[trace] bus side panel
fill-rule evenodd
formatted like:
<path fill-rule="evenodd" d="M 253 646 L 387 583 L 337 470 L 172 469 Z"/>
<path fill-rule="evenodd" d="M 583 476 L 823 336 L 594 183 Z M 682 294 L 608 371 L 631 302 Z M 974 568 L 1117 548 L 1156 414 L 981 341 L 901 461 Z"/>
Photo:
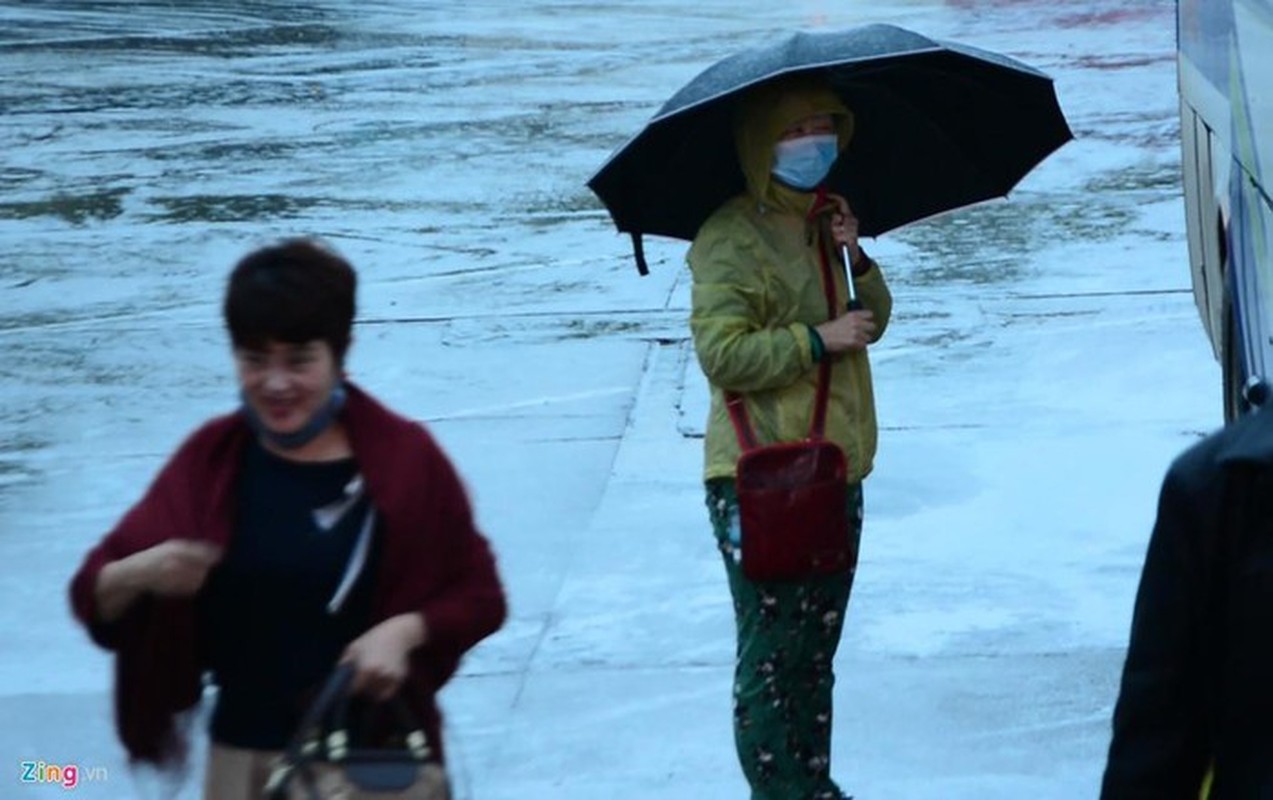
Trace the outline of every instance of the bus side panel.
<path fill-rule="evenodd" d="M 1273 326 L 1273 207 L 1251 177 L 1240 169 L 1234 169 L 1232 190 L 1234 213 L 1231 228 L 1231 238 L 1235 249 L 1232 255 L 1234 274 L 1233 286 L 1238 340 L 1233 343 L 1242 349 L 1243 382 L 1268 384 L 1270 367 L 1273 363 L 1273 341 L 1270 337 Z"/>
<path fill-rule="evenodd" d="M 1188 104 L 1181 102 L 1182 172 L 1189 257 L 1195 301 L 1204 327 L 1217 358 L 1222 358 L 1222 317 L 1224 310 L 1224 282 L 1217 235 L 1213 232 L 1219 213 L 1213 180 L 1211 133 Z"/>
<path fill-rule="evenodd" d="M 1234 149 L 1245 170 L 1263 187 L 1266 198 L 1273 193 L 1273 172 L 1269 169 L 1273 161 L 1273 94 L 1268 90 L 1273 81 L 1273 0 L 1241 0 L 1233 5 L 1235 31 L 1234 50 L 1236 61 L 1230 91 L 1235 126 Z"/>
<path fill-rule="evenodd" d="M 1230 88 L 1233 168 L 1231 193 L 1235 216 L 1231 233 L 1239 318 L 1246 380 L 1252 384 L 1263 383 L 1266 397 L 1273 358 L 1273 342 L 1269 341 L 1273 323 L 1273 217 L 1269 196 L 1273 183 L 1273 174 L 1266 169 L 1273 154 L 1273 102 L 1267 88 L 1273 75 L 1273 3 L 1268 0 L 1237 0 L 1232 6 L 1235 29 Z"/>

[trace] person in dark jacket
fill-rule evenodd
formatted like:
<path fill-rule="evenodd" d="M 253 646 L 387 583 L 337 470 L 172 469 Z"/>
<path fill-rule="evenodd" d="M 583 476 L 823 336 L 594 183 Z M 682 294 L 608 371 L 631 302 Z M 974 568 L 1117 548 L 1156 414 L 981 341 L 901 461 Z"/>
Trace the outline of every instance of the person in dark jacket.
<path fill-rule="evenodd" d="M 1157 515 L 1141 577 L 1101 793 L 1102 800 L 1259 800 L 1273 798 L 1273 411 L 1263 410 L 1248 415 L 1187 450 L 1171 466 L 1162 485 Z"/>
<path fill-rule="evenodd" d="M 436 694 L 455 671 L 462 655 L 501 626 L 506 614 L 505 599 L 490 546 L 475 526 L 466 492 L 452 464 L 423 426 L 391 411 L 344 376 L 355 308 L 356 274 L 341 256 L 309 240 L 289 240 L 250 253 L 231 272 L 224 307 L 242 399 L 241 409 L 207 422 L 182 443 L 141 499 L 89 553 L 70 584 L 73 611 L 99 645 L 115 652 L 116 722 L 131 759 L 172 767 L 186 750 L 180 718 L 200 701 L 204 673 L 217 684 L 205 798 L 259 799 L 270 760 L 287 744 L 311 698 L 339 662 L 353 666 L 355 691 L 381 701 L 399 692 L 421 719 L 439 757 L 443 754 Z"/>

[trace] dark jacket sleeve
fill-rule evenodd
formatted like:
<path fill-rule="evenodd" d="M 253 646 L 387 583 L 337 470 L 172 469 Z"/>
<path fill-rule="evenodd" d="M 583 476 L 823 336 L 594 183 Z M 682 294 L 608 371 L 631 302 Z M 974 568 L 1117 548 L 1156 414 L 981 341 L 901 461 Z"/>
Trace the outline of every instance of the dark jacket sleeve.
<path fill-rule="evenodd" d="M 442 569 L 440 582 L 417 609 L 423 616 L 426 627 L 426 643 L 416 653 L 417 666 L 435 690 L 441 687 L 453 674 L 463 654 L 501 627 L 507 617 L 507 605 L 494 554 L 487 540 L 477 528 L 465 487 L 449 459 L 426 432 L 424 436 L 429 467 L 428 491 L 422 499 L 428 505 L 434 533 L 427 555 L 430 560 L 440 560 Z"/>
<path fill-rule="evenodd" d="M 190 438 L 166 464 L 143 496 L 86 557 L 69 585 L 72 611 L 98 645 L 115 652 L 114 696 L 117 732 L 131 759 L 163 764 L 175 764 L 186 750 L 185 733 L 175 722 L 175 713 L 195 706 L 201 695 L 200 666 L 193 600 L 160 598 L 141 596 L 118 620 L 106 624 L 97 617 L 96 584 L 103 566 L 178 535 L 192 535 L 197 531 L 191 509 L 194 485 L 203 493 L 214 492 L 212 481 L 192 480 L 189 469 L 205 455 L 204 445 L 216 441 L 217 428 L 205 426 L 207 433 Z"/>
<path fill-rule="evenodd" d="M 1113 720 L 1113 733 L 1102 787 L 1101 800 L 1196 800 L 1209 762 L 1206 740 L 1205 689 L 1206 642 L 1204 637 L 1210 575 L 1205 537 L 1216 535 L 1217 519 L 1194 461 L 1177 461 L 1164 480 L 1135 604 L 1129 645 Z"/>
<path fill-rule="evenodd" d="M 164 522 L 176 518 L 172 492 L 180 483 L 180 453 L 169 461 L 156 477 L 144 495 L 87 554 L 71 581 L 69 588 L 71 608 L 74 615 L 85 627 L 92 640 L 105 650 L 117 650 L 128 627 L 136 624 L 141 615 L 141 602 L 135 604 L 118 620 L 107 624 L 98 618 L 96 608 L 96 586 L 101 570 L 107 565 L 162 541 L 161 531 L 171 523 Z"/>
<path fill-rule="evenodd" d="M 466 491 L 449 460 L 441 455 L 436 474 L 440 520 L 450 539 L 446 550 L 451 561 L 446 588 L 422 607 L 428 629 L 428 637 L 431 642 L 464 652 L 500 628 L 507 614 L 505 597 L 492 551 L 486 538 L 477 530 Z"/>

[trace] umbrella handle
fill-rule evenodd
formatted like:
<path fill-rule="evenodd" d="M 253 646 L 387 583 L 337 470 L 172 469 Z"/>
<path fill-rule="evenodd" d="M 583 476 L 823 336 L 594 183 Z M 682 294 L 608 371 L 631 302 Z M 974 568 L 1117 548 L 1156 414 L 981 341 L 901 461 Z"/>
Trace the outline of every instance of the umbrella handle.
<path fill-rule="evenodd" d="M 852 272 L 851 265 L 851 260 L 848 248 L 846 244 L 841 244 L 841 254 L 845 270 L 846 282 L 848 297 L 846 305 L 846 310 L 851 311 L 859 310 L 863 307 L 858 297 Z"/>

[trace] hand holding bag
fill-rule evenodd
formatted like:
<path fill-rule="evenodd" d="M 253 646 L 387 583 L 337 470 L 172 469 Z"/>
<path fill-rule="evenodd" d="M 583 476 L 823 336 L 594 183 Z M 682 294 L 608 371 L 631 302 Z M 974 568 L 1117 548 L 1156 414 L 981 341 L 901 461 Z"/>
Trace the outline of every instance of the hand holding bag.
<path fill-rule="evenodd" d="M 352 665 L 339 665 L 303 719 L 295 735 L 271 773 L 265 792 L 269 800 L 450 800 L 448 779 L 441 764 L 435 759 L 424 729 L 400 696 L 395 696 L 385 704 L 395 719 L 399 745 L 385 748 L 352 748 L 347 721 L 351 685 L 354 673 Z"/>

